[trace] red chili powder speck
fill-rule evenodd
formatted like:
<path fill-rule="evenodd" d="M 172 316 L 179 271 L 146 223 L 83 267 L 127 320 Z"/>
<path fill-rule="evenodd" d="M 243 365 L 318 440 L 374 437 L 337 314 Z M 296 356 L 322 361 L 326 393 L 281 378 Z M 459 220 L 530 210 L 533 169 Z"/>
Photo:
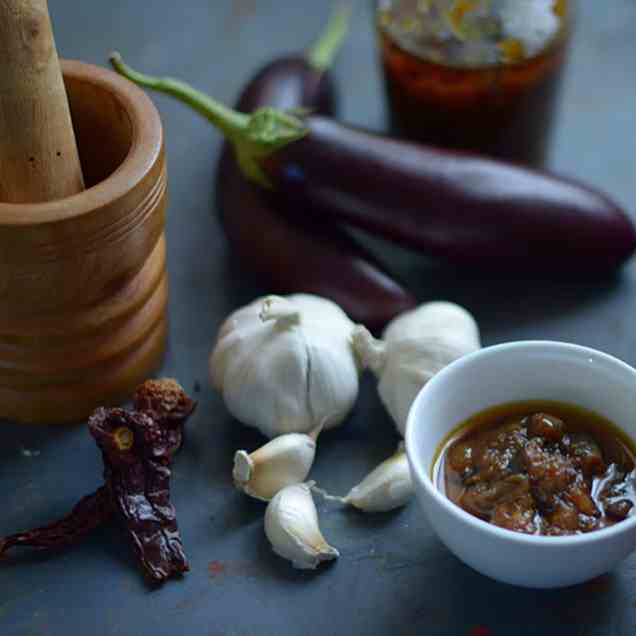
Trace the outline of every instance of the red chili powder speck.
<path fill-rule="evenodd" d="M 215 560 L 208 563 L 208 572 L 211 577 L 215 577 L 220 575 L 224 573 L 225 569 L 224 565 L 221 561 Z"/>

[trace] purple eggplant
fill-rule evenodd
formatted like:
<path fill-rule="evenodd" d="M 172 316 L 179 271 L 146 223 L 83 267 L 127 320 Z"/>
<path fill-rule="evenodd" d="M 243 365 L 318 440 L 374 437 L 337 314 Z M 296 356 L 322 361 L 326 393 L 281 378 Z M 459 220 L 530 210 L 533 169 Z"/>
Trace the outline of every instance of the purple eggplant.
<path fill-rule="evenodd" d="M 606 195 L 575 181 L 467 153 L 458 153 L 392 139 L 342 124 L 321 115 L 291 113 L 263 107 L 249 115 L 230 110 L 208 96 L 175 79 L 148 77 L 121 64 L 120 70 L 136 83 L 172 95 L 191 105 L 210 120 L 233 144 L 241 169 L 248 178 L 288 197 L 291 208 L 301 215 L 306 208 L 322 209 L 323 215 L 455 264 L 511 272 L 547 273 L 551 275 L 600 273 L 619 267 L 635 252 L 636 232 L 627 214 Z"/>
<path fill-rule="evenodd" d="M 345 232 L 324 221 L 325 211 L 304 205 L 302 216 L 298 215 L 286 199 L 265 191 L 245 178 L 236 162 L 230 144 L 225 144 L 216 174 L 217 205 L 222 226 L 232 250 L 242 265 L 259 278 L 269 291 L 277 293 L 312 293 L 329 298 L 340 305 L 352 319 L 378 331 L 396 315 L 415 306 L 415 298 L 389 275 L 375 259 Z M 328 69 L 346 29 L 346 15 L 341 11 L 336 13 L 323 38 L 305 55 L 288 55 L 277 59 L 263 67 L 245 87 L 237 103 L 238 111 L 249 112 L 265 106 L 286 110 L 305 109 L 324 114 L 333 114 L 335 107 L 335 92 Z"/>
<path fill-rule="evenodd" d="M 270 201 L 258 187 L 245 180 L 231 155 L 223 153 L 217 175 L 218 208 L 222 211 L 224 229 L 234 252 L 240 263 L 246 264 L 270 290 L 282 293 L 313 293 L 333 300 L 355 321 L 363 324 L 378 332 L 389 320 L 416 305 L 415 298 L 381 268 L 367 252 L 345 233 L 326 223 L 308 209 L 304 209 L 301 218 L 291 213 L 290 206 L 286 202 Z"/>
<path fill-rule="evenodd" d="M 311 52 L 307 55 L 288 55 L 274 60 L 266 65 L 248 82 L 237 103 L 236 109 L 242 112 L 249 112 L 268 106 L 282 110 L 307 109 L 313 112 L 332 116 L 335 111 L 335 91 L 332 80 L 327 68 L 314 61 Z"/>
<path fill-rule="evenodd" d="M 628 215 L 606 195 L 581 183 L 476 155 L 462 154 L 391 139 L 340 124 L 326 117 L 314 116 L 303 119 L 308 134 L 267 157 L 264 163 L 266 174 L 277 189 L 286 191 L 298 210 L 306 201 L 319 206 L 334 218 L 392 241 L 459 265 L 511 271 L 562 273 L 591 273 L 613 269 L 624 263 L 636 250 L 636 232 Z"/>

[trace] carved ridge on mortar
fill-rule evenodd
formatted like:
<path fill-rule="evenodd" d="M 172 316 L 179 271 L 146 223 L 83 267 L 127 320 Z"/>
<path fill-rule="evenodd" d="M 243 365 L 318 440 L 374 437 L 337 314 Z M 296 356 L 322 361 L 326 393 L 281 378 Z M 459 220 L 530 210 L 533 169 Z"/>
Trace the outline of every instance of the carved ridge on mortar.
<path fill-rule="evenodd" d="M 67 372 L 82 373 L 84 369 L 118 356 L 136 345 L 163 318 L 163 311 L 167 305 L 168 293 L 168 279 L 164 275 L 144 306 L 129 316 L 115 329 L 105 329 L 100 333 L 80 339 L 74 337 L 72 342 L 59 343 L 54 347 L 24 347 L 8 345 L 0 341 L 0 381 L 10 375 L 32 375 L 40 378 L 54 374 L 59 378 Z M 49 376 L 47 383 L 52 382 Z"/>
<path fill-rule="evenodd" d="M 95 368 L 92 374 L 83 374 L 91 380 L 59 386 L 36 387 L 32 390 L 21 388 L 15 389 L 0 385 L 0 418 L 35 424 L 79 422 L 87 417 L 97 404 L 109 405 L 121 403 L 130 393 L 132 389 L 148 377 L 148 368 L 156 368 L 160 363 L 163 353 L 167 336 L 167 319 L 162 319 L 139 347 L 127 353 L 121 358 Z M 50 418 L 53 411 L 58 414 L 56 421 Z"/>
<path fill-rule="evenodd" d="M 144 223 L 152 216 L 161 200 L 167 194 L 167 171 L 164 159 L 157 181 L 148 191 L 146 195 L 132 211 L 115 222 L 105 226 L 83 240 L 75 242 L 60 241 L 43 245 L 40 254 L 44 260 L 37 259 L 40 262 L 55 261 L 59 260 L 59 255 L 69 250 L 75 250 L 74 255 L 90 253 L 109 245 L 113 245 L 124 239 L 133 231 Z"/>
<path fill-rule="evenodd" d="M 58 339 L 67 340 L 69 330 L 78 336 L 94 333 L 106 328 L 112 328 L 115 323 L 125 320 L 130 314 L 141 309 L 155 290 L 164 276 L 167 262 L 165 234 L 162 233 L 153 252 L 139 272 L 113 294 L 107 307 L 100 307 L 101 301 L 91 303 L 81 312 L 74 312 L 67 314 L 50 314 L 37 318 L 25 317 L 16 319 L 14 315 L 4 317 L 0 316 L 0 341 L 18 344 L 28 340 L 30 344 L 35 344 L 42 340 Z M 37 329 L 37 336 L 32 335 Z"/>

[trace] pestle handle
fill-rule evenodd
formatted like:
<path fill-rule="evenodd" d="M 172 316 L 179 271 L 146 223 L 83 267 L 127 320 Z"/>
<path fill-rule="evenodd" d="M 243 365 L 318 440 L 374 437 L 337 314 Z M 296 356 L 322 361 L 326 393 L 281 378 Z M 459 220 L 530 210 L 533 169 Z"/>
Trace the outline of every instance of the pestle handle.
<path fill-rule="evenodd" d="M 55 200 L 73 195 L 84 189 L 83 177 L 64 84 L 55 44 L 46 0 L 0 0 L 0 202 L 15 203 L 31 203 Z"/>

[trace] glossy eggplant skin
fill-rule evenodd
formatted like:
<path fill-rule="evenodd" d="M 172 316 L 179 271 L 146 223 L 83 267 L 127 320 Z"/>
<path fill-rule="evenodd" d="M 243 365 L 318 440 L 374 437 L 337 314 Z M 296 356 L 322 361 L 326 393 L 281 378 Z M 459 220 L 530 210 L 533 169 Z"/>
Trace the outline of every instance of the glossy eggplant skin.
<path fill-rule="evenodd" d="M 620 266 L 633 254 L 636 247 L 636 232 L 628 216 L 608 196 L 573 181 L 474 155 L 456 153 L 396 140 L 344 125 L 323 116 L 307 116 L 305 120 L 309 134 L 266 159 L 265 168 L 277 190 L 286 193 L 296 209 L 301 210 L 305 204 L 319 205 L 336 219 L 403 245 L 457 265 L 511 272 L 545 272 L 552 275 L 600 273 Z"/>
<path fill-rule="evenodd" d="M 330 74 L 316 69 L 301 55 L 292 54 L 274 60 L 265 66 L 252 78 L 243 91 L 236 106 L 237 110 L 248 113 L 265 106 L 283 110 L 292 110 L 300 108 L 306 108 L 313 112 L 329 115 L 334 115 L 336 105 L 335 90 Z"/>
<path fill-rule="evenodd" d="M 294 210 L 288 201 L 247 181 L 236 162 L 231 148 L 225 143 L 218 168 L 216 183 L 217 201 L 221 222 L 232 250 L 246 269 L 257 276 L 271 293 L 311 293 L 328 298 L 339 304 L 350 317 L 376 331 L 397 315 L 416 306 L 415 298 L 380 267 L 369 253 L 360 246 L 347 234 L 336 227 L 330 217 L 330 212 L 312 204 L 304 205 L 302 210 Z M 238 100 L 237 109 L 247 113 L 264 106 L 289 110 L 301 107 L 317 112 L 333 113 L 335 105 L 334 89 L 328 73 L 316 71 L 302 56 L 287 56 L 265 66 L 249 83 Z"/>

